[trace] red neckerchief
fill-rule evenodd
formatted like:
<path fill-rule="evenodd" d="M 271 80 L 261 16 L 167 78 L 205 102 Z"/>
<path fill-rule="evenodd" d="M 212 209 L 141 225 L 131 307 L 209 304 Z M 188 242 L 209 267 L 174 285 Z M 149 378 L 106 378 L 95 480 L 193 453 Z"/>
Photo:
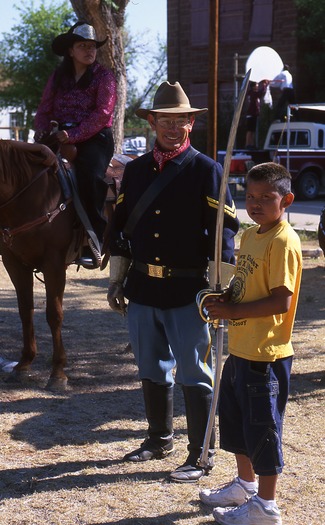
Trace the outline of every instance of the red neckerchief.
<path fill-rule="evenodd" d="M 159 146 L 156 140 L 153 150 L 153 156 L 159 167 L 159 171 L 161 172 L 166 162 L 177 156 L 188 148 L 190 144 L 190 140 L 188 137 L 187 139 L 180 147 L 175 150 L 171 151 L 162 151 L 159 147 Z"/>

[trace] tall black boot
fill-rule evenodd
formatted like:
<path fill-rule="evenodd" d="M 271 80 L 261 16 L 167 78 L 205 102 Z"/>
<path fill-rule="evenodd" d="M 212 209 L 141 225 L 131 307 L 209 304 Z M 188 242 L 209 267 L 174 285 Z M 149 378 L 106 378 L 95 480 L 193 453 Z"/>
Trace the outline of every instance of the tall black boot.
<path fill-rule="evenodd" d="M 165 457 L 173 451 L 173 387 L 163 385 L 159 385 L 149 380 L 142 380 L 142 386 L 145 405 L 145 409 L 148 422 L 148 436 L 139 448 L 125 455 L 124 461 L 131 461 L 136 462 L 145 461 L 153 459 L 161 459 Z"/>
<path fill-rule="evenodd" d="M 197 464 L 201 454 L 208 421 L 212 397 L 212 392 L 203 387 L 197 386 L 190 386 L 192 387 L 182 386 L 185 402 L 188 436 L 189 443 L 188 448 L 189 454 L 184 464 L 170 474 L 170 480 L 178 482 L 197 482 L 202 476 L 207 474 L 213 467 L 213 461 L 215 442 L 215 426 L 213 429 L 210 440 L 208 459 L 209 466 L 205 469 Z"/>

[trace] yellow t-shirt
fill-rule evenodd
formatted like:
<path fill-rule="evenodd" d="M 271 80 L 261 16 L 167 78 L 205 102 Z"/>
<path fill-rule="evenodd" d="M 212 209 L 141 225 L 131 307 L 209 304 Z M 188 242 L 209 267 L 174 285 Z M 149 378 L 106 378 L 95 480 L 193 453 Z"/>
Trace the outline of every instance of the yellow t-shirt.
<path fill-rule="evenodd" d="M 271 290 L 284 285 L 292 293 L 291 304 L 287 313 L 263 317 L 259 317 L 257 310 L 255 318 L 248 318 L 229 320 L 229 352 L 236 356 L 255 361 L 272 361 L 292 355 L 293 351 L 291 338 L 300 287 L 302 267 L 302 260 L 300 240 L 297 234 L 286 220 L 281 222 L 263 235 L 258 233 L 259 226 L 254 226 L 245 231 L 242 237 L 233 285 L 232 302 L 251 302 L 271 295 Z"/>

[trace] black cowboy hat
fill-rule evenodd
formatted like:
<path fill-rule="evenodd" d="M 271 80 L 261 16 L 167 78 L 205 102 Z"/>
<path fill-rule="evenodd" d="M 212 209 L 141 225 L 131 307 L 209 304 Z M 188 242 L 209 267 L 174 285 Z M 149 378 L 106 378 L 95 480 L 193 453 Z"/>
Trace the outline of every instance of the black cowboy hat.
<path fill-rule="evenodd" d="M 94 27 L 90 25 L 85 22 L 80 21 L 75 24 L 65 33 L 60 34 L 53 40 L 52 45 L 52 49 L 55 54 L 59 56 L 64 56 L 67 50 L 72 46 L 74 42 L 79 41 L 88 40 L 96 42 L 96 48 L 100 47 L 106 43 L 109 37 L 101 41 L 98 40 Z"/>

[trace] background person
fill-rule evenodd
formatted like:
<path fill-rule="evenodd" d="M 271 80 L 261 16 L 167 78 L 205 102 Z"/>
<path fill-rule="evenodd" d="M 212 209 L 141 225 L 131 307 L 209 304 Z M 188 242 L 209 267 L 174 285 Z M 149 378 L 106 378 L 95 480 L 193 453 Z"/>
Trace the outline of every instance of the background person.
<path fill-rule="evenodd" d="M 323 252 L 323 253 L 325 257 L 325 207 L 324 207 L 321 212 L 319 221 L 318 230 L 318 237 L 319 245 Z"/>
<path fill-rule="evenodd" d="M 261 108 L 261 101 L 264 97 L 266 93 L 267 87 L 269 82 L 266 80 L 259 82 L 251 82 L 247 93 L 248 101 L 248 107 L 246 115 L 246 141 L 245 148 L 250 149 L 256 149 L 256 133 L 258 118 L 260 114 Z"/>
<path fill-rule="evenodd" d="M 281 73 L 274 78 L 270 83 L 271 87 L 280 89 L 281 93 L 280 97 L 274 109 L 274 116 L 275 120 L 282 120 L 284 121 L 287 115 L 287 106 L 291 104 L 295 104 L 295 95 L 293 85 L 293 81 L 289 66 L 285 64 Z"/>
<path fill-rule="evenodd" d="M 209 297 L 204 304 L 212 319 L 229 319 L 228 339 L 229 355 L 225 363 L 220 384 L 219 415 L 220 447 L 236 455 L 238 475 L 230 484 L 217 489 L 200 491 L 200 500 L 214 507 L 213 515 L 220 525 L 282 525 L 281 516 L 275 500 L 277 479 L 283 468 L 282 441 L 283 420 L 288 397 L 293 351 L 291 339 L 299 292 L 302 268 L 302 257 L 299 237 L 284 217 L 285 210 L 293 201 L 294 197 L 291 191 L 291 176 L 283 166 L 273 163 L 265 163 L 253 167 L 247 175 L 246 206 L 248 215 L 258 224 L 245 231 L 242 237 L 232 289 L 220 298 Z M 256 473 L 260 477 L 257 484 L 255 477 Z"/>
<path fill-rule="evenodd" d="M 188 438 L 188 455 L 185 463 L 170 474 L 171 481 L 186 482 L 196 481 L 213 466 L 214 434 L 210 440 L 209 466 L 206 471 L 197 465 L 202 449 L 212 397 L 212 378 L 211 339 L 208 326 L 200 317 L 196 303 L 196 293 L 207 286 L 206 273 L 209 259 L 213 261 L 219 190 L 222 173 L 220 164 L 193 149 L 189 138 L 196 116 L 208 110 L 192 108 L 188 98 L 179 83 L 163 82 L 158 89 L 151 109 L 140 108 L 135 114 L 149 122 L 151 129 L 156 132 L 156 141 L 153 150 L 127 164 L 115 213 L 114 235 L 111 250 L 108 302 L 113 310 L 125 312 L 124 293 L 128 300 L 128 323 L 131 346 L 139 369 L 148 423 L 148 436 L 139 448 L 127 454 L 124 460 L 137 462 L 163 458 L 173 451 L 173 388 L 175 380 L 182 387 L 185 403 Z M 225 225 L 223 237 L 223 261 L 234 263 L 234 236 L 238 229 L 236 209 L 228 188 L 225 209 Z M 132 212 L 147 188 L 156 181 L 160 182 L 173 175 L 168 185 L 144 209 L 127 242 L 123 233 Z M 176 375 L 174 380 L 173 370 L 176 366 Z"/>
<path fill-rule="evenodd" d="M 81 21 L 70 28 L 68 32 L 58 35 L 53 41 L 52 46 L 53 52 L 59 56 L 63 56 L 63 61 L 50 77 L 45 88 L 40 104 L 35 117 L 35 140 L 40 141 L 45 133 L 51 132 L 51 120 L 56 120 L 59 124 L 58 140 L 62 143 L 75 144 L 77 151 L 77 157 L 75 161 L 76 174 L 80 197 L 99 242 L 102 243 L 106 222 L 103 218 L 102 213 L 107 191 L 107 186 L 103 180 L 114 151 L 114 145 L 111 127 L 116 100 L 116 82 L 112 71 L 105 68 L 96 61 L 97 49 L 106 43 L 107 39 L 99 41 L 92 26 Z M 89 249 L 87 255 L 92 256 Z"/>

